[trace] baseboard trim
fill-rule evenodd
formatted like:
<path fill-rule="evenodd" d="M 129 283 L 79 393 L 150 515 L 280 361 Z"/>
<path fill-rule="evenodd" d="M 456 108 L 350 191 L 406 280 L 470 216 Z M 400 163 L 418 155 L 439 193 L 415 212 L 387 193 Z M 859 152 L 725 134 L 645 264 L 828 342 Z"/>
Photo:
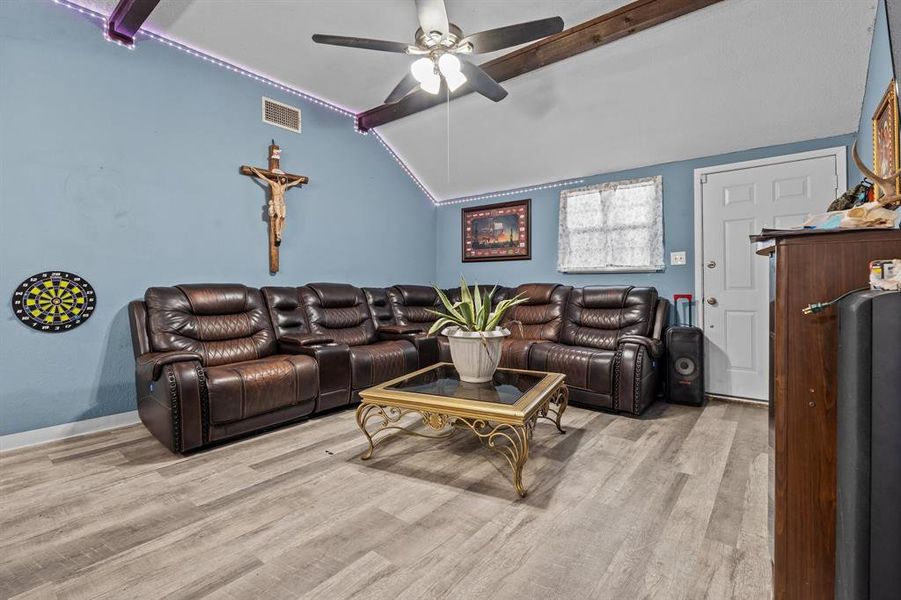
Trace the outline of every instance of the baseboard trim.
<path fill-rule="evenodd" d="M 705 398 L 709 400 L 711 399 L 720 401 L 755 405 L 759 407 L 768 407 L 769 403 L 767 401 L 749 398 L 713 394 L 705 394 Z"/>
<path fill-rule="evenodd" d="M 135 424 L 140 422 L 137 410 L 78 421 L 32 430 L 0 436 L 0 452 L 5 452 L 25 447 L 43 444 Z"/>

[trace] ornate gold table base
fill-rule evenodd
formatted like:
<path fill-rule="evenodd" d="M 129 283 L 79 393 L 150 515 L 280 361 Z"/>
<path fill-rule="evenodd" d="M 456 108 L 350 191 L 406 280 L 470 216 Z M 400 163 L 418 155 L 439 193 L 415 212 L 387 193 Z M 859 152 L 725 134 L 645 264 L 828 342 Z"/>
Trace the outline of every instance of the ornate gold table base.
<path fill-rule="evenodd" d="M 356 415 L 357 424 L 368 440 L 369 447 L 361 456 L 362 461 L 370 459 L 376 446 L 388 436 L 376 437 L 385 432 L 393 431 L 425 438 L 444 439 L 453 436 L 458 430 L 467 429 L 473 432 L 484 445 L 504 456 L 512 470 L 515 489 L 522 498 L 527 493 L 522 481 L 522 470 L 528 458 L 533 430 L 539 418 L 553 422 L 561 434 L 566 432 L 561 426 L 561 418 L 568 402 L 568 390 L 564 384 L 554 391 L 521 426 L 504 423 L 494 424 L 484 418 L 470 418 L 440 413 L 400 408 L 385 404 L 364 403 L 357 408 Z M 437 432 L 433 434 L 419 432 L 398 425 L 399 421 L 408 413 L 418 413 L 427 428 Z M 378 422 L 378 427 L 370 433 L 367 426 L 372 419 Z"/>

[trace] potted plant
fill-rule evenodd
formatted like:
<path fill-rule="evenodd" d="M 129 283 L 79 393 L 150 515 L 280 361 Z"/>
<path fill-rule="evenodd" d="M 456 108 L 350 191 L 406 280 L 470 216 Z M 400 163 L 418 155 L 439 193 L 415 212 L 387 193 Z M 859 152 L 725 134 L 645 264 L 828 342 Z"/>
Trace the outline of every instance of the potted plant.
<path fill-rule="evenodd" d="M 503 339 L 511 333 L 499 325 L 506 312 L 511 308 L 526 301 L 524 297 L 519 296 L 499 302 L 493 311 L 491 306 L 497 286 L 486 294 L 482 294 L 476 284 L 471 293 L 467 285 L 465 279 L 461 277 L 461 301 L 452 303 L 445 293 L 435 285 L 435 288 L 444 308 L 444 312 L 429 311 L 440 317 L 429 330 L 429 336 L 439 332 L 448 337 L 452 360 L 461 380 L 470 383 L 483 383 L 491 380 L 500 361 Z"/>

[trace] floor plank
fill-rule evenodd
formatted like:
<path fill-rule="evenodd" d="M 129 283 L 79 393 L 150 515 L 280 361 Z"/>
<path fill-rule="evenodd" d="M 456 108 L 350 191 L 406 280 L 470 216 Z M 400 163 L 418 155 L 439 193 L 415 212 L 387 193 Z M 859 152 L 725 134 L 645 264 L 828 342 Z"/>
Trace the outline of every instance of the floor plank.
<path fill-rule="evenodd" d="M 565 436 L 543 422 L 536 429 L 523 478 L 530 494 L 522 500 L 515 495 L 506 463 L 463 432 L 440 442 L 398 435 L 378 447 L 371 461 L 358 460 L 365 445 L 348 410 L 185 457 L 170 454 L 139 425 L 0 454 L 0 598 L 121 598 L 206 598 L 385 598 L 393 600 L 429 598 L 722 598 L 761 599 L 771 597 L 766 525 L 767 496 L 766 410 L 758 406 L 714 401 L 702 409 L 657 403 L 639 420 L 570 407 L 564 417 Z"/>

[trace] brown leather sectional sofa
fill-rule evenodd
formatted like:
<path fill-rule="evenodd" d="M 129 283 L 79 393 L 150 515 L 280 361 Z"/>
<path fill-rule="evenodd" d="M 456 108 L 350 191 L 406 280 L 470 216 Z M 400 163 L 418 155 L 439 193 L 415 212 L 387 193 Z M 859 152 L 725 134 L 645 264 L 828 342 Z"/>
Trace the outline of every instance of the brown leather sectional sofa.
<path fill-rule="evenodd" d="M 204 284 L 149 288 L 143 300 L 129 303 L 129 312 L 136 365 L 136 383 L 139 415 L 146 426 L 170 451 L 182 452 L 354 403 L 360 390 L 440 361 L 451 361 L 447 338 L 425 335 L 441 305 L 436 291 L 428 286 L 398 285 L 388 288 L 361 288 L 339 283 L 313 283 L 300 287 L 265 287 L 259 290 L 238 284 Z M 505 340 L 502 366 L 565 373 L 572 403 L 638 415 L 654 401 L 659 387 L 663 349 L 661 338 L 668 316 L 668 301 L 658 298 L 655 288 L 626 286 L 574 288 L 557 284 L 527 284 L 514 288 L 497 288 L 495 302 L 522 293 L 528 301 L 510 310 L 504 324 L 513 334 Z M 459 299 L 459 288 L 445 291 L 451 299 Z"/>

